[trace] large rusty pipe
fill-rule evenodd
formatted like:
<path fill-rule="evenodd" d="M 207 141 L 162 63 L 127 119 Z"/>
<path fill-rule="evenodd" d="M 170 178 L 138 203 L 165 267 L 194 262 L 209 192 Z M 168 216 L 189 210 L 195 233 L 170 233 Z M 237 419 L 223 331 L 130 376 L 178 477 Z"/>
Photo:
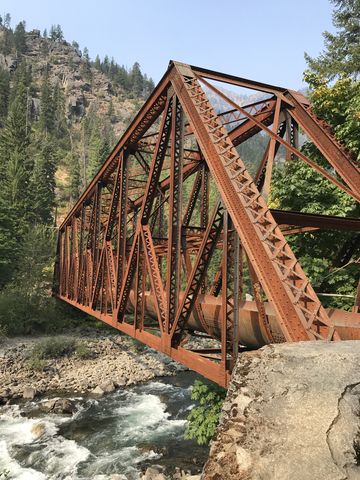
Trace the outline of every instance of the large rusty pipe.
<path fill-rule="evenodd" d="M 266 333 L 266 328 L 262 325 L 255 301 L 241 301 L 239 306 L 238 327 L 238 339 L 240 344 L 250 348 L 259 348 L 274 341 L 285 341 L 275 314 L 271 304 L 266 301 L 264 305 L 269 329 L 273 338 L 269 338 Z M 221 312 L 222 302 L 221 297 L 217 297 L 209 295 L 199 295 L 198 300 L 201 307 L 207 328 L 202 325 L 196 317 L 192 314 L 187 325 L 187 330 L 209 333 L 216 338 L 220 339 L 221 335 Z M 355 313 L 337 309 L 327 309 L 328 314 L 339 334 L 342 340 L 347 340 L 360 339 L 360 313 Z M 155 303 L 155 298 L 150 292 L 146 292 L 145 297 L 145 315 L 154 319 L 157 318 Z M 134 292 L 132 291 L 130 295 L 129 310 L 133 312 L 134 306 Z M 183 293 L 180 293 L 180 301 L 181 301 Z"/>

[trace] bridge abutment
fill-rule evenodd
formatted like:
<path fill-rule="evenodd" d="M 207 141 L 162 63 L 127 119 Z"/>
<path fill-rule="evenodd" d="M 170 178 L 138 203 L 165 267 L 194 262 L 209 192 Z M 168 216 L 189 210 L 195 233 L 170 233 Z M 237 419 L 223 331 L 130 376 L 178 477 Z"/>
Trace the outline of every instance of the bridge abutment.
<path fill-rule="evenodd" d="M 202 480 L 323 480 L 360 479 L 360 341 L 345 341 L 341 342 L 308 342 L 271 345 L 249 354 L 241 355 L 234 370 L 216 437 L 211 447 L 210 455 L 202 476 Z"/>

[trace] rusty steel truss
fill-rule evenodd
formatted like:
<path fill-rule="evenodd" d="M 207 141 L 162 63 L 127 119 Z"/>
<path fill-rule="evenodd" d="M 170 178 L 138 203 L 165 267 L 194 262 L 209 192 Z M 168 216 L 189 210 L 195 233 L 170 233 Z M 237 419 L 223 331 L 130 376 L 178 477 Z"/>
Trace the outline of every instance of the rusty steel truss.
<path fill-rule="evenodd" d="M 353 313 L 326 311 L 286 240 L 286 235 L 317 229 L 360 230 L 360 220 L 273 210 L 267 206 L 275 157 L 282 147 L 285 162 L 300 159 L 356 200 L 360 201 L 360 170 L 352 156 L 334 137 L 329 126 L 315 115 L 307 99 L 297 92 L 171 61 L 168 70 L 106 161 L 59 228 L 54 287 L 54 294 L 59 298 L 180 362 L 221 385 L 227 386 L 232 368 L 240 351 L 273 342 L 359 338 L 357 327 L 360 298 L 358 293 Z M 238 146 L 259 133 L 269 139 L 262 159 L 251 174 L 238 152 Z M 231 99 L 227 91 L 217 86 L 219 82 L 260 92 L 262 99 L 242 106 Z M 299 128 L 314 143 L 328 163 L 328 168 L 320 166 L 299 150 Z M 250 285 L 251 300 L 246 297 L 245 284 Z M 222 107 L 214 110 L 214 97 Z"/>

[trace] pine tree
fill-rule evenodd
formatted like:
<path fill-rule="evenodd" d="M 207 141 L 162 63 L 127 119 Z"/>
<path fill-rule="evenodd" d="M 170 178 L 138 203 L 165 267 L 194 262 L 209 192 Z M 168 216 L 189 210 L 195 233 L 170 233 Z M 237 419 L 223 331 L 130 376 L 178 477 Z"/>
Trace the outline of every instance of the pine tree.
<path fill-rule="evenodd" d="M 54 86 L 52 98 L 53 109 L 54 113 L 53 112 L 54 129 L 53 133 L 59 139 L 64 137 L 67 133 L 66 121 L 65 114 L 65 100 L 64 95 L 58 83 Z"/>
<path fill-rule="evenodd" d="M 31 179 L 31 190 L 30 190 L 32 202 L 32 223 L 39 224 L 45 224 L 49 225 L 53 222 L 53 218 L 55 205 L 55 180 L 56 162 L 54 145 L 49 138 L 42 134 L 38 140 L 38 153 L 35 159 L 35 163 Z"/>
<path fill-rule="evenodd" d="M 132 91 L 136 97 L 141 96 L 143 93 L 144 87 L 143 76 L 141 72 L 140 66 L 138 62 L 135 62 L 132 68 L 130 78 L 132 86 Z"/>
<path fill-rule="evenodd" d="M 95 59 L 94 66 L 98 71 L 101 71 L 101 60 L 98 54 L 97 54 Z"/>
<path fill-rule="evenodd" d="M 50 32 L 50 39 L 53 41 L 57 41 L 59 42 L 63 40 L 63 34 L 61 26 L 58 24 L 56 25 L 51 25 Z"/>
<path fill-rule="evenodd" d="M 80 192 L 81 182 L 80 168 L 79 159 L 78 155 L 70 151 L 69 158 L 69 194 L 71 203 L 75 203 L 78 198 Z"/>
<path fill-rule="evenodd" d="M 0 129 L 3 125 L 7 115 L 9 102 L 10 92 L 10 76 L 8 72 L 0 67 Z"/>
<path fill-rule="evenodd" d="M 7 283 L 8 283 L 11 278 L 13 270 L 13 262 L 17 255 L 19 243 L 16 233 L 16 213 L 12 205 L 10 205 L 8 199 L 0 193 L 0 289 Z M 1 190 L 5 183 L 0 182 Z"/>
<path fill-rule="evenodd" d="M 102 72 L 104 73 L 108 73 L 109 71 L 109 59 L 107 55 L 104 58 L 104 60 L 102 64 Z"/>
<path fill-rule="evenodd" d="M 115 80 L 124 90 L 129 90 L 129 76 L 124 66 L 119 67 Z"/>
<path fill-rule="evenodd" d="M 48 67 L 46 67 L 46 71 L 43 75 L 43 79 L 42 83 L 40 101 L 40 114 L 39 121 L 40 127 L 44 132 L 51 133 L 54 131 L 54 110 L 52 90 L 49 81 Z"/>
<path fill-rule="evenodd" d="M 107 115 L 111 123 L 115 123 L 117 121 L 117 117 L 116 116 L 114 107 L 112 99 L 110 99 Z"/>
<path fill-rule="evenodd" d="M 307 55 L 306 58 L 311 69 L 322 76 L 332 79 L 340 75 L 350 75 L 356 77 L 360 75 L 360 4 L 359 0 L 331 0 L 335 7 L 333 14 L 333 23 L 337 30 L 336 34 L 332 34 L 326 31 L 323 34 L 325 42 L 325 49 L 319 57 L 314 59 Z"/>
<path fill-rule="evenodd" d="M 33 163 L 29 155 L 30 133 L 30 126 L 28 122 L 28 89 L 25 63 L 19 69 L 16 80 L 8 115 L 0 136 L 0 269 L 0 283 L 7 281 L 11 275 L 18 255 L 21 242 L 27 228 L 27 222 L 31 209 L 29 196 L 30 186 L 29 180 L 32 173 Z"/>
<path fill-rule="evenodd" d="M 82 75 L 86 80 L 91 81 L 92 79 L 92 74 L 90 60 L 89 53 L 87 47 L 85 47 L 83 53 L 83 60 L 81 64 L 81 73 Z"/>
<path fill-rule="evenodd" d="M 46 27 L 43 32 L 43 38 L 47 39 L 48 37 L 48 33 Z"/>
<path fill-rule="evenodd" d="M 4 24 L 5 28 L 10 29 L 11 25 L 11 15 L 8 13 L 6 13 L 4 17 Z"/>
<path fill-rule="evenodd" d="M 25 21 L 21 21 L 16 27 L 14 33 L 14 41 L 16 50 L 19 56 L 25 53 L 27 48 L 26 43 Z"/>
<path fill-rule="evenodd" d="M 13 51 L 14 45 L 14 35 L 11 29 L 9 28 L 4 28 L 2 38 L 0 46 L 0 50 L 4 55 L 8 55 Z"/>

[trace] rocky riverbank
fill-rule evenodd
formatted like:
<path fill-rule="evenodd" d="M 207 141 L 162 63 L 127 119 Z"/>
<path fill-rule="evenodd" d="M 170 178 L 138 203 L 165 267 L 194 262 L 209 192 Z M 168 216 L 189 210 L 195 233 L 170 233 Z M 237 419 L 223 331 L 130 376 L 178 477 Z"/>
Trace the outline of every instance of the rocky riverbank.
<path fill-rule="evenodd" d="M 0 346 L 0 404 L 11 403 L 22 398 L 30 400 L 38 396 L 47 395 L 52 392 L 88 394 L 98 396 L 111 392 L 118 388 L 123 387 L 150 380 L 156 377 L 172 375 L 183 368 L 160 354 L 149 349 L 130 338 L 117 333 L 98 330 L 85 329 L 71 331 L 66 335 L 15 338 L 4 340 Z M 70 345 L 69 352 L 61 351 L 61 345 Z M 48 354 L 46 349 L 56 351 Z M 59 345 L 58 349 L 54 348 L 54 344 Z"/>

